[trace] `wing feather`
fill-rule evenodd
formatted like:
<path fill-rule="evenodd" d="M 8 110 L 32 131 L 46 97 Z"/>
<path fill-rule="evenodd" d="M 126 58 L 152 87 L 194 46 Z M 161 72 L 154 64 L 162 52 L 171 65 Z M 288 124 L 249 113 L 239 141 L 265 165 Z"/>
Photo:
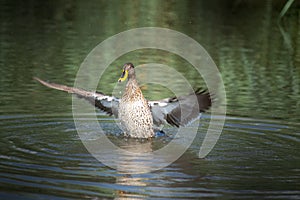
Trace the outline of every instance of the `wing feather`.
<path fill-rule="evenodd" d="M 118 113 L 117 110 L 119 102 L 119 99 L 115 97 L 111 96 L 105 95 L 102 93 L 97 91 L 93 92 L 85 90 L 78 88 L 71 87 L 54 83 L 50 83 L 42 80 L 36 77 L 34 77 L 34 79 L 41 83 L 41 84 L 50 88 L 56 89 L 62 91 L 77 95 L 80 98 L 82 98 L 86 100 L 99 109 L 105 112 L 110 115 L 115 115 L 117 118 Z"/>
<path fill-rule="evenodd" d="M 197 119 L 200 115 L 211 107 L 211 95 L 205 90 L 198 89 L 193 93 L 188 95 L 177 97 L 168 98 L 156 101 L 148 101 L 152 112 L 153 117 L 153 121 L 156 126 L 159 126 L 163 124 L 169 124 L 177 127 L 181 126 L 185 126 Z"/>

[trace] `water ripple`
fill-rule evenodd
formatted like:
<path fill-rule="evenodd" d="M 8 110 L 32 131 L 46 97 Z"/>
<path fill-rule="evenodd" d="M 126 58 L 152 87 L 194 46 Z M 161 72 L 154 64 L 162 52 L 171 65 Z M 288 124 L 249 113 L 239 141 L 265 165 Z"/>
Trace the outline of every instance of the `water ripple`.
<path fill-rule="evenodd" d="M 213 198 L 234 194 L 241 198 L 253 195 L 257 197 L 266 194 L 270 197 L 278 195 L 282 197 L 292 199 L 299 194 L 294 190 L 287 190 L 265 193 L 265 190 L 260 190 L 256 181 L 260 180 L 265 185 L 272 180 L 272 184 L 286 187 L 290 184 L 294 184 L 300 178 L 297 172 L 297 166 L 292 164 L 285 165 L 284 162 L 290 163 L 295 159 L 299 159 L 299 154 L 297 150 L 299 142 L 299 124 L 273 120 L 232 117 L 227 117 L 223 132 L 215 148 L 207 158 L 203 160 L 197 158 L 198 144 L 197 142 L 177 161 L 168 167 L 153 173 L 131 175 L 120 173 L 103 165 L 90 155 L 81 143 L 74 126 L 72 116 L 38 115 L 14 115 L 10 116 L 1 116 L 0 126 L 1 130 L 0 184 L 4 191 L 17 191 L 20 196 L 34 195 L 38 193 L 46 198 L 96 198 L 100 197 L 135 198 Z M 124 140 L 115 134 L 108 137 L 116 144 L 120 145 L 124 148 L 135 148 L 136 143 Z M 140 168 L 145 166 L 147 158 L 136 160 L 124 157 L 120 163 L 125 167 L 132 167 L 132 161 Z M 116 133 L 112 119 L 100 117 L 99 122 L 103 127 L 110 129 L 110 133 Z M 80 119 L 90 124 L 88 131 L 94 132 L 94 121 L 87 115 Z M 247 181 L 252 190 L 229 189 L 241 185 L 241 180 Z M 205 131 L 209 117 L 203 120 L 203 125 L 200 129 L 200 133 Z M 274 171 L 280 172 L 282 168 L 286 169 L 283 175 L 274 176 Z M 156 146 L 164 145 L 166 141 L 154 140 Z M 0 195 L 14 197 L 13 193 L 2 192 Z M 220 190 L 216 189 L 216 185 L 222 185 L 226 189 Z M 201 141 L 203 135 L 199 133 Z M 113 159 L 108 154 L 108 159 Z M 292 154 L 291 148 L 295 149 Z"/>

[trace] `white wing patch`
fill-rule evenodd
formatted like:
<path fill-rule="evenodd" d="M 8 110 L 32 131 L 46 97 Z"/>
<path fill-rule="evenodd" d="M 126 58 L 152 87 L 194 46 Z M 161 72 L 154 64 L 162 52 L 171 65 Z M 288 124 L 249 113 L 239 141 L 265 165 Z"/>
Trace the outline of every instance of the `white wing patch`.
<path fill-rule="evenodd" d="M 95 99 L 100 101 L 104 100 L 110 102 L 114 101 L 119 102 L 119 99 L 112 96 L 100 95 L 102 96 L 97 95 L 97 93 L 95 93 L 94 96 Z"/>
<path fill-rule="evenodd" d="M 164 107 L 168 105 L 168 103 L 164 102 L 154 101 L 150 101 L 152 102 L 148 102 L 148 103 L 150 107 L 157 106 Z"/>

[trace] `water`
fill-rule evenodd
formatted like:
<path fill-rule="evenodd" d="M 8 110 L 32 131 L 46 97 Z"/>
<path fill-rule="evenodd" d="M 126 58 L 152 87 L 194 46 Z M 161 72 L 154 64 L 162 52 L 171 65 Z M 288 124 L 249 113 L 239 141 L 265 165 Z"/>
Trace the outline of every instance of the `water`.
<path fill-rule="evenodd" d="M 1 71 L 0 86 L 0 153 L 0 199 L 98 199 L 109 198 L 122 199 L 149 198 L 260 199 L 300 199 L 300 161 L 300 103 L 300 63 L 299 44 L 300 38 L 299 25 L 299 2 L 294 2 L 280 21 L 282 32 L 276 21 L 286 1 L 247 2 L 241 1 L 184 1 L 176 2 L 154 1 L 134 1 L 128 4 L 124 1 L 98 2 L 94 1 L 64 2 L 40 1 L 34 2 L 12 1 L 1 1 L 0 7 L 1 37 L 0 67 Z M 143 26 L 155 26 L 169 28 L 182 32 L 193 38 L 203 45 L 215 61 L 221 73 L 226 88 L 227 100 L 227 117 L 221 137 L 212 152 L 204 159 L 198 159 L 199 145 L 208 126 L 210 114 L 205 115 L 197 137 L 192 145 L 178 160 L 167 167 L 157 171 L 141 174 L 126 174 L 106 166 L 95 159 L 84 147 L 78 135 L 73 121 L 71 95 L 48 89 L 36 83 L 32 78 L 34 76 L 60 83 L 72 85 L 80 65 L 89 52 L 98 44 L 110 36 L 129 29 Z M 120 74 L 120 69 L 115 67 L 129 61 L 138 64 L 153 62 L 168 64 L 187 76 L 194 87 L 203 86 L 204 82 L 193 74 L 184 60 L 165 52 L 146 50 L 130 53 L 119 58 L 112 64 L 99 84 L 99 90 L 108 93 L 112 91 Z M 126 149 L 134 149 L 137 143 L 120 137 L 112 118 L 98 114 L 99 123 L 109 132 L 110 140 Z M 149 85 L 143 89 L 146 96 L 153 99 L 162 98 L 172 95 L 167 89 L 153 85 Z M 152 150 L 163 146 L 171 140 L 167 136 L 146 143 L 145 148 Z M 87 113 L 81 118 L 92 128 L 94 122 Z M 120 167 L 133 167 L 129 157 L 123 159 L 127 160 Z M 146 164 L 137 160 L 134 167 L 141 168 Z M 175 129 L 167 128 L 166 132 L 171 136 Z"/>

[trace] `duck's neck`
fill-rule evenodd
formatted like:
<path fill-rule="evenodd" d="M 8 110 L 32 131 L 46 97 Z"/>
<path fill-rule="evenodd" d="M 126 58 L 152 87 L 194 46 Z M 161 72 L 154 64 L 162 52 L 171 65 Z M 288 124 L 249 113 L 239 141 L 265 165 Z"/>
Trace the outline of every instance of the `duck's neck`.
<path fill-rule="evenodd" d="M 128 80 L 126 86 L 126 90 L 125 94 L 129 95 L 130 96 L 132 95 L 133 96 L 137 95 L 141 93 L 141 91 L 138 84 L 136 79 L 135 78 L 131 78 L 129 79 Z"/>
<path fill-rule="evenodd" d="M 132 78 L 128 79 L 126 86 L 126 90 L 134 90 L 132 91 L 139 89 L 139 87 L 136 79 Z"/>

